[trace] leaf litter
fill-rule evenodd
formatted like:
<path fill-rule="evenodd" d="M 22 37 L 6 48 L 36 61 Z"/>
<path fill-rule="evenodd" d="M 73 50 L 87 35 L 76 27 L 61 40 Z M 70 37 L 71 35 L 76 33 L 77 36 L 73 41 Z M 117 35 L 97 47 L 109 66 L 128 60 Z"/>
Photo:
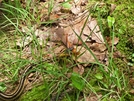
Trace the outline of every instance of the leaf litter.
<path fill-rule="evenodd" d="M 36 27 L 40 25 L 35 25 L 30 29 L 25 25 L 21 25 L 21 30 L 24 34 L 25 38 L 24 36 L 23 38 L 18 40 L 16 44 L 17 44 L 18 47 L 23 48 L 23 58 L 27 58 L 32 54 L 31 52 L 30 45 L 33 41 L 34 40 L 33 35 L 38 41 L 40 46 L 44 48 L 44 52 L 50 51 L 47 56 L 45 54 L 44 58 L 48 57 L 53 58 L 54 56 L 58 56 L 64 50 L 69 49 L 73 52 L 74 49 L 75 51 L 76 56 L 72 56 L 74 61 L 79 64 L 73 68 L 73 71 L 80 74 L 81 76 L 84 72 L 84 68 L 92 63 L 96 62 L 96 58 L 98 61 L 107 65 L 108 65 L 108 50 L 106 46 L 106 41 L 111 47 L 114 42 L 114 46 L 118 44 L 119 40 L 119 39 L 115 37 L 113 41 L 108 37 L 105 42 L 96 19 L 89 16 L 90 12 L 90 11 L 82 8 L 87 8 L 82 6 L 87 4 L 87 0 L 79 0 L 79 2 L 77 2 L 77 0 L 72 3 L 71 2 L 72 6 L 70 9 L 64 9 L 66 8 L 59 6 L 65 1 L 61 0 L 57 0 L 55 3 L 53 10 L 49 13 L 51 13 L 48 19 L 48 14 L 46 14 L 48 8 L 48 4 L 46 5 L 47 2 L 40 2 L 39 5 L 40 5 L 38 8 L 41 15 L 41 21 L 43 22 L 47 22 L 47 20 L 53 20 L 55 25 L 52 25 L 52 27 L 46 26 L 42 24 L 40 27 Z M 115 10 L 115 5 L 112 5 L 112 7 L 111 11 Z M 35 50 L 35 55 L 37 52 L 37 50 Z"/>
<path fill-rule="evenodd" d="M 79 54 L 76 55 L 74 61 L 79 62 L 77 63 L 82 63 L 84 67 L 88 66 L 91 62 L 92 63 L 96 62 L 96 58 L 95 60 L 94 56 L 98 59 L 99 62 L 104 63 L 104 60 L 106 64 L 108 61 L 108 50 L 106 46 L 106 44 L 104 40 L 98 24 L 96 19 L 89 16 L 90 12 L 90 11 L 82 9 L 79 9 L 79 7 L 83 7 L 80 5 L 88 3 L 87 2 L 87 0 L 79 0 L 79 2 L 75 1 L 70 3 L 73 5 L 69 10 L 69 12 L 65 12 L 63 7 L 59 5 L 65 1 L 59 0 L 60 1 L 57 0 L 57 2 L 55 2 L 54 7 L 50 15 L 50 20 L 57 21 L 52 23 L 56 23 L 56 27 L 55 25 L 51 27 L 41 25 L 42 27 L 37 28 L 35 24 L 32 29 L 28 29 L 27 26 L 23 25 L 22 30 L 22 32 L 26 34 L 28 33 L 30 34 L 29 35 L 22 39 L 18 40 L 17 45 L 24 48 L 30 44 L 33 40 L 33 36 L 35 36 L 37 38 L 40 45 L 40 46 L 44 47 L 46 46 L 50 48 L 47 50 L 53 50 L 53 54 L 59 54 L 63 49 L 62 45 L 66 49 L 75 49 L 77 53 L 79 52 Z M 41 4 L 43 6 L 38 9 L 41 10 L 41 14 L 44 16 L 41 17 L 42 21 L 44 21 L 48 20 L 44 15 L 47 16 L 47 15 L 48 14 L 44 13 L 48 7 L 48 5 L 46 6 L 45 2 L 40 2 L 40 6 Z M 115 46 L 119 41 L 119 39 L 115 37 L 114 40 L 112 40 L 108 37 L 106 40 L 110 46 L 111 46 L 113 42 Z M 61 46 L 56 46 L 58 42 L 63 42 L 59 45 Z M 58 47 L 60 48 L 54 50 L 53 49 L 54 47 Z M 88 47 L 91 51 L 91 52 L 86 48 Z M 114 9 L 113 5 L 112 7 L 112 11 Z M 62 16 L 67 15 L 69 16 L 64 17 Z M 44 7 L 44 9 L 40 9 L 43 7 Z M 85 44 L 85 45 L 83 44 L 84 42 Z M 29 33 L 30 32 L 31 32 L 33 33 Z M 84 46 L 86 45 L 87 47 Z M 45 4 L 45 8 L 44 6 Z"/>

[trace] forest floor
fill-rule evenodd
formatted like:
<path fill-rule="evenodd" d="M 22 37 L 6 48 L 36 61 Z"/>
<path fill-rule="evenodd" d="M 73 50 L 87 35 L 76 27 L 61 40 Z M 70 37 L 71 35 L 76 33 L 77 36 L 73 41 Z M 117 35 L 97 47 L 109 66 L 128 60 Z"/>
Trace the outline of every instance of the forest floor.
<path fill-rule="evenodd" d="M 18 1 L 13 0 L 8 2 L 1 1 L 0 8 L 0 55 L 0 91 L 8 93 L 12 93 L 16 88 L 15 86 L 19 85 L 18 81 L 23 74 L 23 68 L 30 64 L 35 64 L 29 73 L 28 72 L 29 76 L 28 76 L 24 93 L 18 100 L 19 101 L 91 101 L 134 101 L 134 11 L 133 13 L 134 6 L 134 2 L 131 0 L 121 0 L 123 1 L 111 0 L 104 1 L 94 0 L 89 1 L 87 0 L 67 0 L 66 2 L 63 0 L 38 0 L 26 2 L 22 0 Z"/>

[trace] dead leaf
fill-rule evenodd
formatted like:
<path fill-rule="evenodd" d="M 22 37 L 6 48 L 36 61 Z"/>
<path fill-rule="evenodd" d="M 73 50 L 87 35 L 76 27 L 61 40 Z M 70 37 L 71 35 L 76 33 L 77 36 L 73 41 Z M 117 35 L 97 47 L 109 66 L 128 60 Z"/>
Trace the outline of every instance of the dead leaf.
<path fill-rule="evenodd" d="M 107 49 L 105 45 L 106 44 L 94 43 L 90 45 L 90 48 L 93 50 L 102 52 L 106 50 Z"/>
<path fill-rule="evenodd" d="M 78 67 L 73 67 L 73 72 L 75 72 L 81 75 L 84 73 L 84 67 L 83 66 L 78 64 Z"/>
<path fill-rule="evenodd" d="M 91 53 L 86 49 L 83 47 L 79 46 L 75 48 L 78 49 L 76 50 L 80 52 L 80 56 L 77 60 L 78 62 L 83 63 L 84 63 L 84 66 L 86 66 L 90 63 L 95 62 L 95 60 Z"/>
<path fill-rule="evenodd" d="M 82 43 L 78 38 L 76 34 L 75 33 L 75 32 L 78 33 L 79 35 L 80 31 L 80 30 L 76 28 L 76 31 L 74 28 L 75 31 L 74 33 L 71 27 L 66 27 L 65 30 L 66 35 L 68 35 L 67 38 L 70 43 L 77 45 L 81 45 Z"/>
<path fill-rule="evenodd" d="M 0 0 L 0 4 L 2 1 L 4 0 Z"/>
<path fill-rule="evenodd" d="M 71 7 L 71 12 L 76 15 L 80 13 L 81 11 L 81 6 L 75 6 L 75 5 Z"/>
<path fill-rule="evenodd" d="M 104 41 L 103 36 L 102 36 L 98 25 L 96 20 L 93 18 L 90 20 L 89 21 L 88 26 L 92 32 L 93 33 L 89 33 L 91 34 L 91 39 L 94 40 L 99 43 L 104 43 Z"/>
<path fill-rule="evenodd" d="M 85 3 L 89 0 L 74 0 L 75 5 L 80 6 L 85 5 Z"/>
<path fill-rule="evenodd" d="M 51 14 L 49 18 L 49 20 L 54 21 L 58 20 L 60 17 L 58 14 Z"/>
<path fill-rule="evenodd" d="M 107 37 L 106 39 L 109 45 L 112 46 L 112 44 L 115 45 L 119 42 L 119 38 L 115 37 L 114 36 L 114 40 L 112 39 L 109 38 L 111 37 Z"/>
<path fill-rule="evenodd" d="M 99 100 L 99 98 L 101 98 L 102 96 L 101 94 L 98 95 L 98 97 L 95 95 L 94 94 L 91 94 L 91 96 L 88 96 L 86 97 L 85 101 L 98 101 Z M 98 97 L 100 97 L 98 98 Z"/>
<path fill-rule="evenodd" d="M 57 34 L 58 38 L 59 39 L 65 44 L 63 45 L 66 45 L 67 47 L 68 39 L 68 35 L 66 34 L 65 33 L 63 28 L 57 28 L 55 31 L 55 35 L 56 33 L 55 37 Z M 69 48 L 70 47 L 68 47 L 68 48 Z"/>
<path fill-rule="evenodd" d="M 130 78 L 129 83 L 133 88 L 134 86 L 134 78 Z"/>
<path fill-rule="evenodd" d="M 59 3 L 65 2 L 64 1 L 64 0 L 55 0 Z"/>
<path fill-rule="evenodd" d="M 38 29 L 36 29 L 35 34 L 36 38 L 37 38 L 39 43 L 41 46 L 45 44 L 47 41 L 47 40 L 49 37 L 51 33 L 48 29 L 44 30 Z"/>
<path fill-rule="evenodd" d="M 84 25 L 87 18 L 86 16 L 83 20 L 83 17 L 81 17 L 76 20 L 78 21 L 76 21 L 71 22 L 70 20 L 71 24 L 70 25 L 64 28 L 62 28 L 62 30 L 65 30 L 62 33 L 63 33 L 65 34 L 61 35 L 61 28 L 60 30 L 59 28 L 56 33 L 57 33 L 57 34 L 61 39 L 66 46 L 68 42 L 69 43 L 70 43 L 74 45 L 80 45 L 83 43 L 79 40 L 78 35 L 81 39 L 82 40 L 84 41 L 82 42 L 89 41 L 91 37 L 92 40 L 94 40 L 99 43 L 104 43 L 104 40 L 102 36 L 98 25 L 97 26 L 97 22 L 96 20 L 91 18 L 91 17 L 88 18 L 89 20 L 84 28 L 84 29 L 83 28 L 83 24 Z M 85 13 L 86 12 L 82 13 L 85 14 Z M 93 33 L 90 32 L 92 31 Z M 83 32 L 84 33 L 82 33 L 80 32 Z M 83 31 L 82 30 L 82 29 L 84 30 Z M 87 12 L 86 13 L 87 15 Z"/>
<path fill-rule="evenodd" d="M 122 57 L 122 55 L 120 51 L 115 51 L 113 54 L 114 58 L 118 58 Z"/>
<path fill-rule="evenodd" d="M 129 92 L 132 94 L 134 94 L 134 89 L 131 89 Z"/>
<path fill-rule="evenodd" d="M 60 46 L 55 48 L 54 51 L 55 54 L 61 54 L 65 49 L 66 48 L 62 45 Z"/>
<path fill-rule="evenodd" d="M 87 0 L 82 0 L 81 5 L 82 6 L 87 5 L 85 4 L 89 1 Z"/>
<path fill-rule="evenodd" d="M 115 10 L 116 6 L 115 4 L 111 4 L 110 13 L 111 13 Z"/>
<path fill-rule="evenodd" d="M 27 45 L 33 40 L 31 37 L 32 36 L 26 36 L 28 37 L 23 37 L 23 38 L 18 40 L 16 44 L 19 48 L 25 47 Z"/>
<path fill-rule="evenodd" d="M 97 59 L 101 61 L 105 61 L 107 57 L 106 52 L 103 52 L 93 51 L 93 53 L 96 57 Z"/>

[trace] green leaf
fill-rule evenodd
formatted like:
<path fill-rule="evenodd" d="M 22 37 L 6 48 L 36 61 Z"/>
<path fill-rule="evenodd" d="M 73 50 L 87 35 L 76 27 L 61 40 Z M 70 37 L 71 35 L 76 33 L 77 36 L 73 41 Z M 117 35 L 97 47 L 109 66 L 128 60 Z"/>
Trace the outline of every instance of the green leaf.
<path fill-rule="evenodd" d="M 134 57 L 134 53 L 133 52 L 132 57 Z"/>
<path fill-rule="evenodd" d="M 52 71 L 50 70 L 55 71 L 55 67 L 54 69 L 55 66 L 53 64 L 49 63 L 45 63 L 44 66 L 45 64 L 46 70 L 49 70 Z"/>
<path fill-rule="evenodd" d="M 97 73 L 95 76 L 97 79 L 102 80 L 103 78 L 103 74 L 101 73 Z"/>
<path fill-rule="evenodd" d="M 100 81 L 101 84 L 107 89 L 108 89 L 108 87 L 107 83 Z"/>
<path fill-rule="evenodd" d="M 61 5 L 65 8 L 70 9 L 72 5 L 68 2 L 64 3 Z"/>
<path fill-rule="evenodd" d="M 95 85 L 94 87 L 93 85 L 93 89 L 97 92 L 101 91 L 101 87 Z"/>
<path fill-rule="evenodd" d="M 113 17 L 108 16 L 107 19 L 108 23 L 108 27 L 110 27 L 110 28 L 114 25 L 115 21 L 115 18 Z"/>
<path fill-rule="evenodd" d="M 2 91 L 2 92 L 6 90 L 7 88 L 3 82 L 0 82 L 0 91 Z"/>
<path fill-rule="evenodd" d="M 127 63 L 128 66 L 133 66 L 133 63 L 129 63 L 131 62 Z"/>
<path fill-rule="evenodd" d="M 85 81 L 82 79 L 80 75 L 76 73 L 72 73 L 71 77 L 72 83 L 73 86 L 78 89 L 82 91 L 85 85 Z"/>

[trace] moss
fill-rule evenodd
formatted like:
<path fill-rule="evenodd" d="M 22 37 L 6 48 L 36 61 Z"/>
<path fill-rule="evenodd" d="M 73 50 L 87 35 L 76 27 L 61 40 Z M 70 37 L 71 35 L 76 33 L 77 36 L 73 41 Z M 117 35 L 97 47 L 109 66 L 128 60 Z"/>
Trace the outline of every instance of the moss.
<path fill-rule="evenodd" d="M 127 56 L 131 55 L 133 51 L 132 46 L 134 44 L 130 42 L 130 38 L 133 37 L 134 37 L 133 31 L 134 33 L 134 28 L 131 27 L 134 25 L 134 17 L 133 19 L 134 13 L 133 11 L 134 7 L 134 3 L 123 2 L 123 4 L 118 4 L 115 10 L 112 15 L 115 17 L 116 21 L 115 26 L 115 30 L 116 34 L 119 38 L 120 40 L 117 46 L 118 49 Z M 128 5 L 130 6 L 127 6 Z"/>
<path fill-rule="evenodd" d="M 45 97 L 46 98 L 47 97 L 49 93 L 47 91 L 47 85 L 45 84 L 43 84 L 40 86 L 32 88 L 33 89 L 22 96 L 21 97 L 18 101 L 43 101 Z"/>

